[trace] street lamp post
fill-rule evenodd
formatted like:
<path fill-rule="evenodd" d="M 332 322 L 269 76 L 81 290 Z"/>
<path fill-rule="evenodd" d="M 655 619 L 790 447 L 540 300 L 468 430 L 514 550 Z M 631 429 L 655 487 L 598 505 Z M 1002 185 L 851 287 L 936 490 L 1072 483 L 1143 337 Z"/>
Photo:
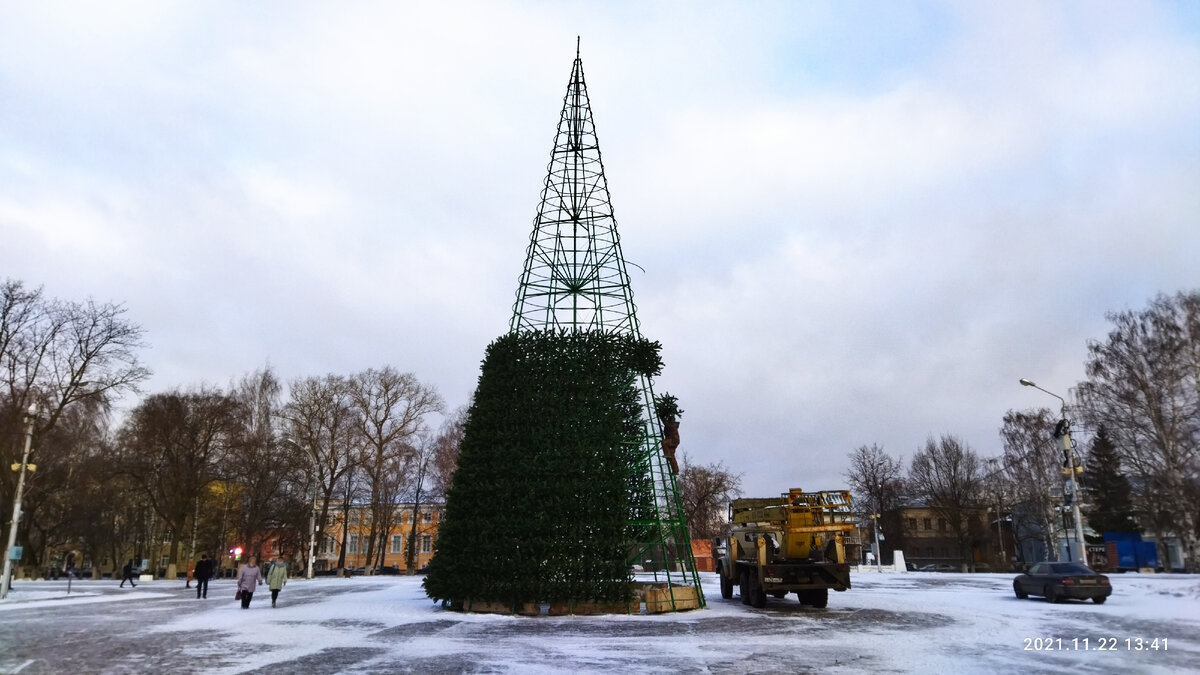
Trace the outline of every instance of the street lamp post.
<path fill-rule="evenodd" d="M 871 516 L 873 520 L 873 530 L 875 543 L 874 547 L 875 563 L 876 561 L 877 572 L 881 572 L 881 552 L 879 534 L 879 521 L 880 514 L 876 513 Z"/>
<path fill-rule="evenodd" d="M 306 579 L 314 579 L 315 551 L 316 525 L 316 510 L 315 506 L 317 497 L 309 490 L 313 490 L 311 484 L 312 476 L 310 472 L 306 486 L 306 501 L 309 501 L 310 519 L 309 527 L 310 535 L 309 548 L 306 571 Z M 288 444 L 305 453 L 306 458 L 312 459 L 310 454 L 294 440 L 285 436 L 281 438 L 281 442 Z"/>
<path fill-rule="evenodd" d="M 1004 521 L 1002 513 L 1002 489 L 997 488 L 995 495 L 996 497 L 996 518 L 998 539 L 1001 555 L 1001 566 L 1000 571 L 1006 571 L 1009 565 L 1006 549 L 1004 541 L 1003 528 Z M 991 458 L 988 463 L 994 467 L 998 464 L 997 458 Z M 989 476 L 995 475 L 999 473 L 999 469 L 994 468 Z"/>
<path fill-rule="evenodd" d="M 1021 385 L 1033 387 L 1060 400 L 1061 404 L 1061 420 L 1055 434 L 1062 438 L 1064 455 L 1069 473 L 1069 484 L 1072 495 L 1072 512 L 1074 520 L 1076 560 L 1083 564 L 1087 564 L 1086 549 L 1086 543 L 1083 536 L 1082 518 L 1079 504 L 1081 497 L 1076 477 L 1076 471 L 1077 461 L 1070 435 L 1070 424 L 1067 418 L 1067 406 L 1065 400 L 1060 396 L 1044 389 L 1027 379 L 1021 377 L 1019 381 Z"/>
<path fill-rule="evenodd" d="M 314 576 L 315 548 L 316 526 L 315 515 L 316 517 L 315 498 L 314 501 L 310 506 L 310 548 L 308 557 L 308 561 L 306 573 L 306 578 L 311 580 Z"/>
<path fill-rule="evenodd" d="M 16 541 L 17 531 L 21 514 L 21 507 L 26 471 L 30 454 L 33 429 L 36 420 L 37 408 L 36 403 L 30 406 L 24 419 L 26 426 L 26 434 L 23 457 L 20 466 L 13 465 L 13 469 L 20 471 L 14 500 L 13 511 L 5 553 L 3 573 L 0 577 L 0 599 L 7 598 L 12 573 L 13 561 L 13 551 Z"/>

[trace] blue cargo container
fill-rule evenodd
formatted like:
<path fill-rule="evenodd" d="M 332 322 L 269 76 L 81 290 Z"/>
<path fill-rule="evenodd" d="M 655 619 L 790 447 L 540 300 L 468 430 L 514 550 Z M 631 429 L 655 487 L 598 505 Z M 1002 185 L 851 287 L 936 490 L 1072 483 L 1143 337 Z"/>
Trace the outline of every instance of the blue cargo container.
<path fill-rule="evenodd" d="M 1104 537 L 1106 542 L 1112 542 L 1116 543 L 1117 555 L 1116 568 L 1122 570 L 1136 570 L 1142 568 L 1149 568 L 1154 569 L 1158 567 L 1157 546 L 1152 542 L 1144 542 L 1138 533 L 1120 532 L 1105 532 Z"/>

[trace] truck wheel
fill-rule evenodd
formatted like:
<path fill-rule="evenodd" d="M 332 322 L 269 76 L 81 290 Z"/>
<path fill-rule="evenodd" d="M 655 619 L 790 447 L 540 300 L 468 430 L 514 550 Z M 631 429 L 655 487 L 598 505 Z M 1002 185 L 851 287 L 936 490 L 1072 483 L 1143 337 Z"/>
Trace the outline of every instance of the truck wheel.
<path fill-rule="evenodd" d="M 733 580 L 728 577 L 723 570 L 718 570 L 720 583 L 721 595 L 723 599 L 728 600 L 733 598 Z"/>
<path fill-rule="evenodd" d="M 750 599 L 750 605 L 755 608 L 765 608 L 767 596 L 766 591 L 757 583 L 757 579 L 751 582 Z"/>
<path fill-rule="evenodd" d="M 757 609 L 761 609 L 767 606 L 767 591 L 763 591 L 762 589 L 755 589 L 750 592 L 750 607 Z"/>
<path fill-rule="evenodd" d="M 828 589 L 811 590 L 808 599 L 809 603 L 815 608 L 826 608 L 828 603 Z"/>

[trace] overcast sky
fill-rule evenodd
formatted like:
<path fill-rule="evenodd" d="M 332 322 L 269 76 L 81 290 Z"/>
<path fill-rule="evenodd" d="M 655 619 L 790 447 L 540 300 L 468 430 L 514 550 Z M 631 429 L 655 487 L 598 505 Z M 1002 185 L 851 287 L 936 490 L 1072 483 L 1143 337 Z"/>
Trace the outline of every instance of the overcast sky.
<path fill-rule="evenodd" d="M 578 37 L 621 240 L 630 270 L 643 333 L 662 343 L 666 369 L 655 385 L 682 405 L 681 449 L 694 463 L 722 462 L 740 474 L 748 495 L 842 487 L 848 451 L 872 442 L 907 460 L 929 435 L 956 434 L 984 456 L 1000 453 L 998 430 L 1006 410 L 1057 406 L 1057 401 L 1016 381 L 1024 376 L 1064 396 L 1082 377 L 1088 341 L 1105 337 L 1108 311 L 1143 308 L 1155 294 L 1200 286 L 1200 3 L 1084 2 L 695 2 L 338 2 L 0 2 L 0 272 L 60 298 L 117 301 L 147 333 L 148 392 L 229 381 L 269 363 L 284 380 L 391 365 L 437 387 L 453 408 L 468 401 L 488 342 L 506 331 Z"/>

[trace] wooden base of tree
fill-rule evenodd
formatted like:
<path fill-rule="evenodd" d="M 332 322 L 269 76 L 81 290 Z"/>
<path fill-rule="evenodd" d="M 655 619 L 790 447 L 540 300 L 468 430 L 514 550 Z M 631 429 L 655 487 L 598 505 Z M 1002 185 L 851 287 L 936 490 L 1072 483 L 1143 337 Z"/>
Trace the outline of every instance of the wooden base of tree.
<path fill-rule="evenodd" d="M 643 611 L 650 614 L 692 610 L 702 606 L 701 597 L 694 587 L 673 585 L 656 582 L 632 582 L 630 586 L 630 600 L 625 602 L 599 602 L 577 601 L 548 603 L 548 607 L 534 602 L 509 603 L 477 600 L 454 601 L 444 604 L 449 610 L 462 612 L 532 616 L 542 615 L 543 606 L 547 609 L 545 613 L 549 616 L 623 614 L 637 614 Z"/>

